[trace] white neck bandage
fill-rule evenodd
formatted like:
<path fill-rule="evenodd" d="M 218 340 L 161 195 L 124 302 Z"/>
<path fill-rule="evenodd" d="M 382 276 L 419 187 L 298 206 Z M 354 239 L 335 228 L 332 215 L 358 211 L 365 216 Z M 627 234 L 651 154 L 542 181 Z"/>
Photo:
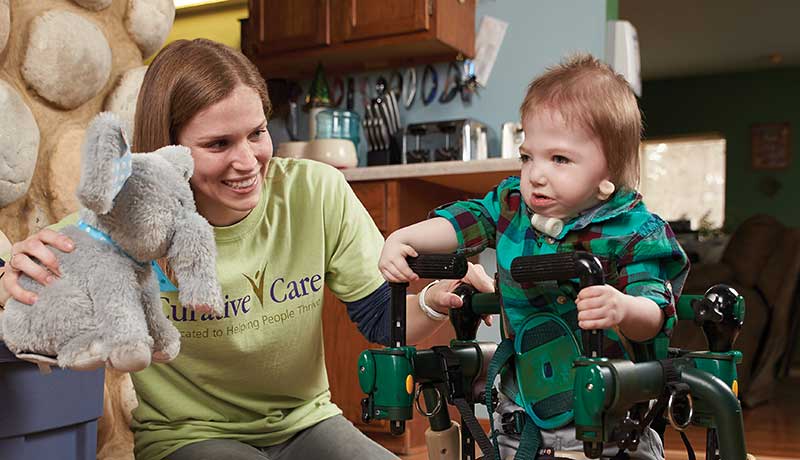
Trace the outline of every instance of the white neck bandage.
<path fill-rule="evenodd" d="M 554 238 L 559 236 L 562 231 L 565 223 L 560 219 L 553 217 L 547 217 L 531 212 L 531 216 L 530 221 L 533 228 L 542 233 Z"/>

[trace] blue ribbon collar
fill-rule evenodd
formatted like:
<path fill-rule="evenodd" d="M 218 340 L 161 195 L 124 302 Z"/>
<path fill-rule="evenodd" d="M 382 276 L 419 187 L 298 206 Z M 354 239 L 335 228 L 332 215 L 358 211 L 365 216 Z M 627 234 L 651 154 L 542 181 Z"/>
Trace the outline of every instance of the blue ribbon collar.
<path fill-rule="evenodd" d="M 101 241 L 112 246 L 117 250 L 141 266 L 145 266 L 156 262 L 140 262 L 126 252 L 106 233 L 88 224 L 81 218 L 76 224 L 77 227 L 95 240 Z"/>

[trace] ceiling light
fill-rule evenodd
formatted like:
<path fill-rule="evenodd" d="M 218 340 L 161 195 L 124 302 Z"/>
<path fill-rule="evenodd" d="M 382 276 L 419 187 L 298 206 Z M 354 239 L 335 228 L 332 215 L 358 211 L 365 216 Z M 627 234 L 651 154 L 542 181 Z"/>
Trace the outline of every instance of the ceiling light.
<path fill-rule="evenodd" d="M 783 55 L 780 53 L 772 53 L 768 55 L 769 62 L 773 64 L 781 64 L 783 61 Z"/>

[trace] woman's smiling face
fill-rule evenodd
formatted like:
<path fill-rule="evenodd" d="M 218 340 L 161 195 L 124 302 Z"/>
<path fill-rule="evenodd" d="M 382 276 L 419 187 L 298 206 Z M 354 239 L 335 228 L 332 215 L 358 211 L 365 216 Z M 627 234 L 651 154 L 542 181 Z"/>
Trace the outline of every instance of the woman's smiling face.
<path fill-rule="evenodd" d="M 182 129 L 177 137 L 178 143 L 191 148 L 195 171 L 190 181 L 198 210 L 213 226 L 229 226 L 241 220 L 258 204 L 261 196 L 266 168 L 273 154 L 273 145 L 267 129 L 267 122 L 261 99 L 255 90 L 245 85 L 239 85 L 224 99 L 198 112 Z"/>

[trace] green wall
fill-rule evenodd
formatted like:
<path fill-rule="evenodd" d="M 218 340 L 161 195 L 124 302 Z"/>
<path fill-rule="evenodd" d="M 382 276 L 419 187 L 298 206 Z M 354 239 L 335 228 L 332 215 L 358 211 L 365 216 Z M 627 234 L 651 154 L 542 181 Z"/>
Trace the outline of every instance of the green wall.
<path fill-rule="evenodd" d="M 606 5 L 606 20 L 615 20 L 619 19 L 619 0 L 607 0 Z"/>
<path fill-rule="evenodd" d="M 727 142 L 726 216 L 725 226 L 729 231 L 753 213 L 767 213 L 775 216 L 787 225 L 800 226 L 800 68 L 786 69 L 644 82 L 641 105 L 645 120 L 645 138 L 717 132 L 725 137 Z M 751 167 L 750 150 L 750 128 L 753 123 L 789 122 L 791 126 L 791 143 L 792 163 L 788 169 L 774 171 L 755 170 Z M 777 186 L 779 190 L 770 196 L 769 190 Z"/>

